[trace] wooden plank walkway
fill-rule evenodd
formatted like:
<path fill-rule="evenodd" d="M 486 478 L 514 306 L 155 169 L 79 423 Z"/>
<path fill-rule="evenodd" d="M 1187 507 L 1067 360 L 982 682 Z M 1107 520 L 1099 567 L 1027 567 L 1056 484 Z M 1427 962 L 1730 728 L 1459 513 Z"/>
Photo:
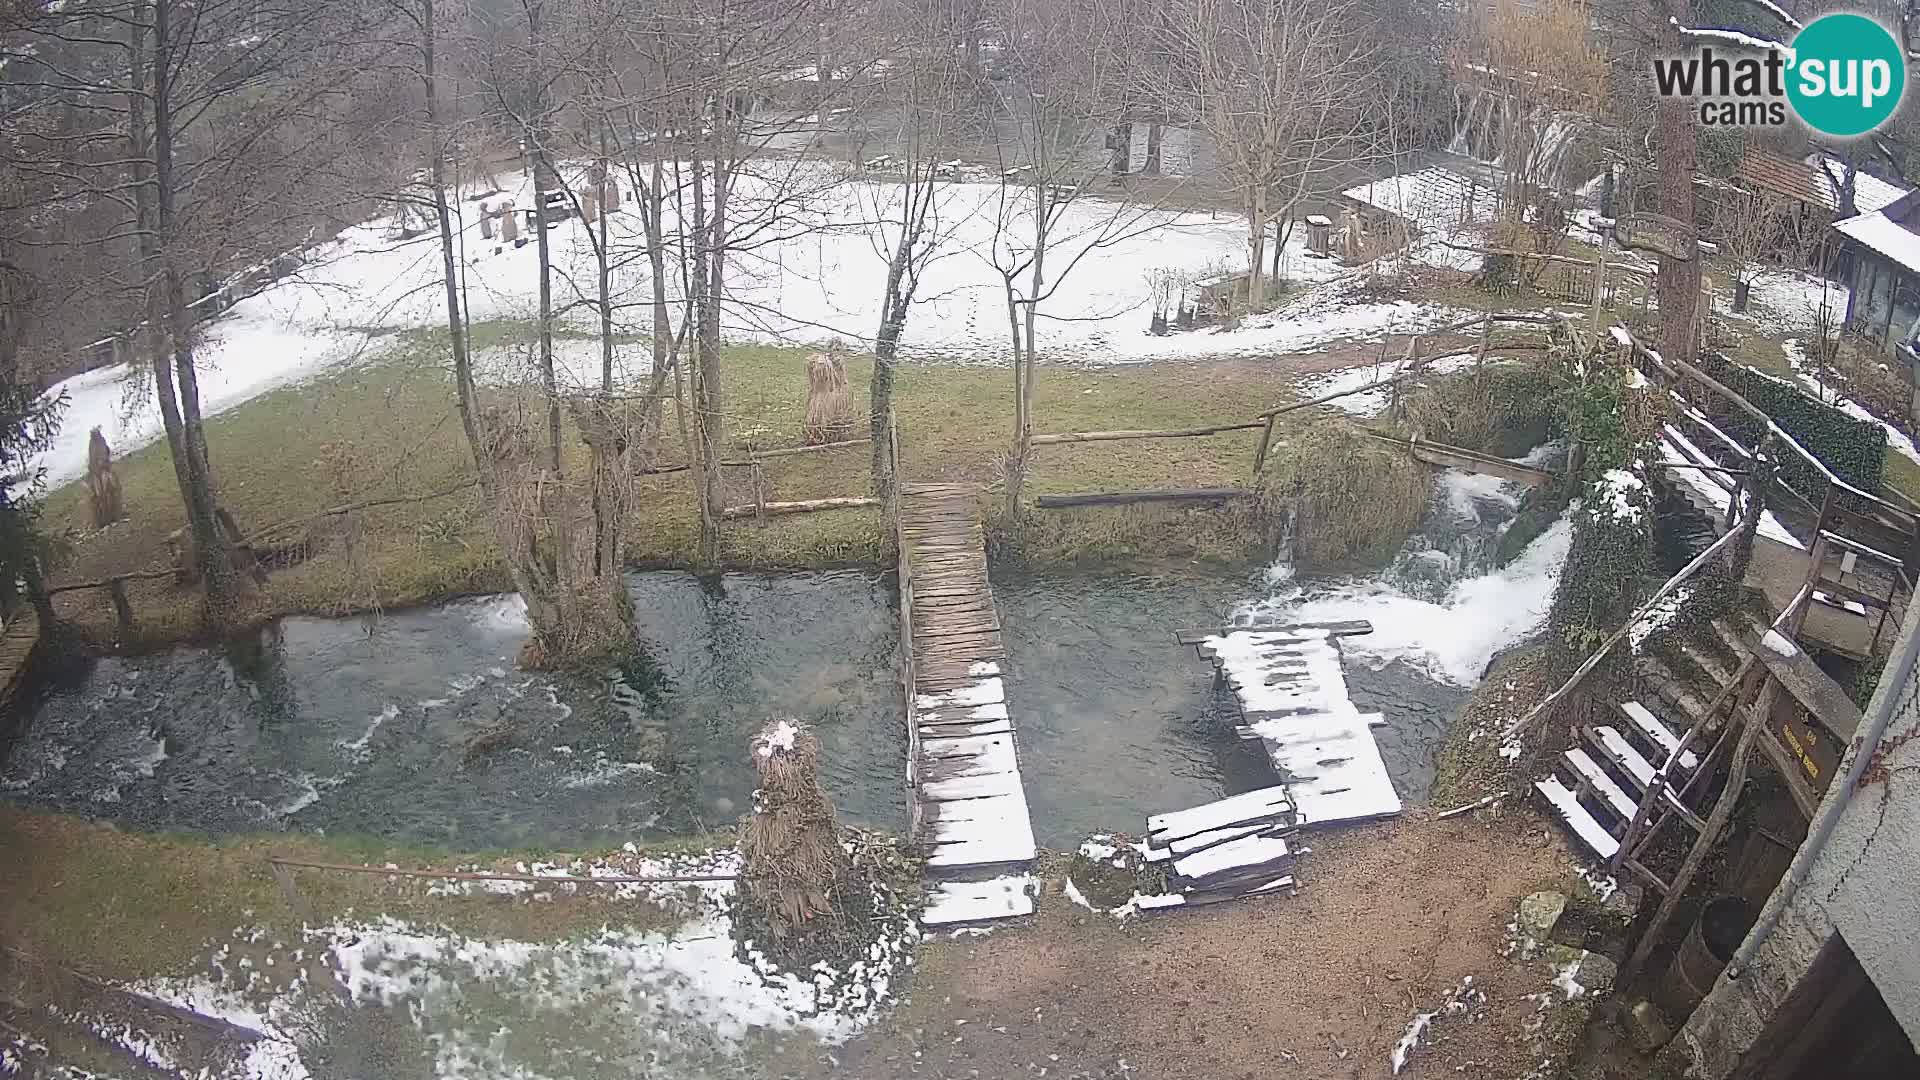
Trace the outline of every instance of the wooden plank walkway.
<path fill-rule="evenodd" d="M 955 484 L 901 484 L 898 500 L 899 569 L 909 715 L 910 834 L 925 848 L 930 881 L 923 922 L 932 926 L 1030 914 L 1035 886 L 1029 871 L 1036 852 L 1002 673 L 1006 656 L 989 583 L 978 487 Z"/>
<path fill-rule="evenodd" d="M 4 632 L 0 632 L 0 716 L 15 716 L 14 703 L 16 694 L 30 667 L 33 653 L 39 642 L 39 620 L 31 610 L 22 613 L 6 625 Z"/>
<path fill-rule="evenodd" d="M 1348 696 L 1336 637 L 1372 631 L 1370 625 L 1362 623 L 1331 626 L 1304 625 L 1235 630 L 1199 640 L 1197 647 L 1216 667 L 1217 677 L 1232 689 L 1242 715 L 1241 736 L 1260 739 L 1292 803 L 1298 826 L 1308 828 L 1391 817 L 1403 809 L 1373 737 L 1371 726 L 1383 722 L 1379 714 L 1360 713 Z"/>

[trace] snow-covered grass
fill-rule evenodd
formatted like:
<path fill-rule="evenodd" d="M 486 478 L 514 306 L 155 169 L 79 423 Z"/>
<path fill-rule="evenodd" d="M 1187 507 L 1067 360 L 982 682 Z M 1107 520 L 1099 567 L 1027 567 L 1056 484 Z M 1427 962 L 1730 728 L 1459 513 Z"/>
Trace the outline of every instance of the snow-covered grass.
<path fill-rule="evenodd" d="M 1771 269 L 1759 273 L 1751 284 L 1746 313 L 1732 312 L 1733 288 L 1730 282 L 1715 292 L 1716 314 L 1745 321 L 1770 338 L 1808 332 L 1815 326 L 1823 306 L 1829 313 L 1831 322 L 1837 323 L 1847 310 L 1849 289 L 1844 285 L 1807 272 Z"/>
<path fill-rule="evenodd" d="M 620 908 L 640 908 L 671 920 L 653 929 L 606 925 L 569 937 L 524 938 L 450 930 L 439 921 L 349 914 L 291 933 L 244 925 L 210 946 L 198 974 L 134 980 L 128 989 L 262 1036 L 245 1050 L 243 1075 L 256 1080 L 299 1080 L 317 1074 L 318 1060 L 353 1061 L 352 1048 L 370 1030 L 398 1028 L 401 1052 L 421 1055 L 443 1077 L 600 1075 L 628 1064 L 692 1077 L 738 1063 L 769 1044 L 795 1038 L 832 1045 L 854 1035 L 889 1004 L 908 965 L 917 928 L 909 913 L 886 901 L 873 940 L 842 962 L 796 973 L 776 969 L 752 944 L 738 945 L 730 913 L 731 881 L 685 884 L 630 883 L 604 887 Z M 588 876 L 727 873 L 738 870 L 738 856 L 721 851 L 695 856 L 571 862 L 532 869 Z M 166 1043 L 122 1022 L 89 1021 L 89 1025 L 135 1054 L 170 1068 Z M 528 891 L 505 903 L 524 904 L 567 886 L 523 883 Z"/>
<path fill-rule="evenodd" d="M 1796 378 L 1820 400 L 1827 402 L 1858 419 L 1880 424 L 1885 430 L 1889 448 L 1911 461 L 1920 464 L 1920 451 L 1910 437 L 1896 426 L 1882 420 L 1857 403 L 1840 395 L 1839 391 L 1820 379 L 1813 364 L 1798 340 L 1789 339 L 1781 343 L 1789 364 Z"/>

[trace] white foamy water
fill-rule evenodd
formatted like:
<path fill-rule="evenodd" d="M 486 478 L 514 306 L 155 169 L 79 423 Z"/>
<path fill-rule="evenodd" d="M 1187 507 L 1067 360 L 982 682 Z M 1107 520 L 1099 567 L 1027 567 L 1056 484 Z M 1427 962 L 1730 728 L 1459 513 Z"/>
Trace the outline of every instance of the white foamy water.
<path fill-rule="evenodd" d="M 1397 659 L 1417 666 L 1442 682 L 1467 689 L 1477 685 L 1495 654 L 1528 638 L 1544 624 L 1570 546 L 1571 522 L 1565 514 L 1504 568 L 1453 583 L 1441 601 L 1423 600 L 1383 577 L 1290 587 L 1271 597 L 1240 606 L 1236 616 L 1258 622 L 1369 620 L 1375 627 L 1371 634 L 1342 638 L 1342 652 L 1377 669 Z"/>

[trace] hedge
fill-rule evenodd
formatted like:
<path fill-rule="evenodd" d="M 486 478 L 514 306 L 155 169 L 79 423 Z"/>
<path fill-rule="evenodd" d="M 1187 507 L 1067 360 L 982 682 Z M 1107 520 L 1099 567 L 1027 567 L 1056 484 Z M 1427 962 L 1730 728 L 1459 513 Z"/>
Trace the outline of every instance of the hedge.
<path fill-rule="evenodd" d="M 1871 494 L 1880 491 L 1887 442 L 1885 427 L 1876 421 L 1858 419 L 1835 407 L 1821 402 L 1790 383 L 1713 355 L 1702 355 L 1701 366 L 1707 372 L 1773 418 L 1775 422 L 1844 481 Z M 1779 478 L 1818 505 L 1825 494 L 1825 479 L 1796 453 L 1781 454 Z M 1715 422 L 1749 446 L 1758 445 L 1767 432 L 1759 422 L 1730 405 L 1716 402 Z"/>

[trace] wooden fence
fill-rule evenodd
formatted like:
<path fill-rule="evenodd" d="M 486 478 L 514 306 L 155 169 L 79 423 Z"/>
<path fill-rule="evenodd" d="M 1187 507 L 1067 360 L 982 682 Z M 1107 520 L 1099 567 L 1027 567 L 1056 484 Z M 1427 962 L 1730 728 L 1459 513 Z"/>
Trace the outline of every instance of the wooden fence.
<path fill-rule="evenodd" d="M 1037 496 L 1036 505 L 1042 509 L 1161 502 L 1220 502 L 1251 495 L 1271 456 L 1278 418 L 1291 413 L 1331 403 L 1343 398 L 1379 390 L 1396 388 L 1404 382 L 1429 375 L 1432 362 L 1463 356 L 1486 358 L 1491 348 L 1491 332 L 1495 325 L 1559 326 L 1563 320 L 1556 315 L 1492 314 L 1469 319 L 1412 336 L 1403 355 L 1392 361 L 1393 372 L 1369 383 L 1270 408 L 1247 419 L 1179 429 L 1153 430 L 1106 430 L 1036 434 L 1028 442 L 1033 447 L 1125 440 L 1202 438 L 1243 431 L 1260 430 L 1245 487 L 1222 486 L 1066 493 Z M 1478 342 L 1461 348 L 1429 355 L 1422 345 L 1458 333 L 1478 333 Z M 1462 457 L 1485 458 L 1471 451 L 1441 446 L 1442 450 Z M 1527 483 L 1539 478 L 1528 476 Z"/>

